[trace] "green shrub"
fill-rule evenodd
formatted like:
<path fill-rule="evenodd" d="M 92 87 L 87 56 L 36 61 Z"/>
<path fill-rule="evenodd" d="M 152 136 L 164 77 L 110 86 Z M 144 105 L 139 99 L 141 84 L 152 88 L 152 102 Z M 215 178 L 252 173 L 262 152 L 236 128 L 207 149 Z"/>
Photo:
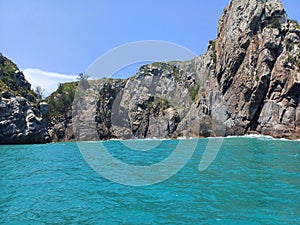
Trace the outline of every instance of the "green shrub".
<path fill-rule="evenodd" d="M 48 114 L 50 118 L 53 118 L 65 116 L 68 110 L 71 110 L 72 105 L 77 87 L 79 82 L 69 82 L 67 83 L 59 84 L 59 88 L 48 97 L 47 96 L 46 101 L 48 104 L 49 109 Z"/>
<path fill-rule="evenodd" d="M 281 27 L 280 19 L 275 17 L 271 17 L 273 18 L 270 18 L 268 22 L 269 22 L 267 27 L 272 28 L 277 28 Z"/>
<path fill-rule="evenodd" d="M 289 22 L 294 24 L 299 30 L 300 28 L 300 27 L 299 23 L 295 20 L 291 20 L 293 19 L 289 20 Z"/>
<path fill-rule="evenodd" d="M 0 66 L 0 77 L 1 85 L 0 83 L 1 91 L 8 91 L 12 93 L 13 95 L 18 96 L 22 96 L 28 99 L 31 103 L 35 104 L 37 100 L 36 98 L 37 98 L 36 94 L 31 90 L 31 86 L 26 79 L 25 79 L 23 74 L 19 70 L 17 66 L 10 60 L 5 57 L 0 53 L 0 57 L 1 61 Z"/>
<path fill-rule="evenodd" d="M 300 69 L 300 60 L 297 60 L 296 65 L 298 68 L 299 71 Z"/>
<path fill-rule="evenodd" d="M 188 89 L 189 95 L 192 100 L 196 100 L 195 99 L 198 93 L 200 87 L 199 86 L 196 82 L 194 85 L 188 87 Z"/>
<path fill-rule="evenodd" d="M 300 69 L 300 52 L 297 56 L 293 56 L 289 55 L 286 59 L 285 62 L 287 63 L 291 63 L 294 68 L 295 65 L 298 69 L 299 71 Z"/>
<path fill-rule="evenodd" d="M 286 59 L 286 61 L 287 63 L 291 63 L 293 66 L 295 64 L 297 60 L 296 57 L 289 55 Z"/>
<path fill-rule="evenodd" d="M 162 98 L 157 96 L 156 96 L 151 100 L 146 102 L 145 104 L 147 108 L 149 108 L 156 109 L 154 108 L 166 109 L 170 107 L 171 106 L 167 99 Z"/>
<path fill-rule="evenodd" d="M 180 71 L 176 66 L 173 70 L 173 76 L 175 81 L 180 82 L 181 80 L 180 75 Z"/>

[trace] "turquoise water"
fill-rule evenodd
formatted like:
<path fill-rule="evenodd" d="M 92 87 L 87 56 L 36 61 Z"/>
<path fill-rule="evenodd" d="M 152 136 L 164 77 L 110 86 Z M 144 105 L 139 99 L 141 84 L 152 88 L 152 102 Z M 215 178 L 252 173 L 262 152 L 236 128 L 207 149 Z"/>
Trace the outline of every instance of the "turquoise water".
<path fill-rule="evenodd" d="M 88 166 L 75 143 L 58 143 L 43 145 L 0 146 L 0 224 L 7 224 L 300 224 L 300 141 L 292 141 L 276 140 L 268 138 L 244 138 L 226 138 L 220 151 L 212 165 L 205 171 L 200 173 L 197 168 L 208 139 L 200 139 L 198 146 L 193 156 L 186 166 L 178 173 L 164 182 L 149 186 L 139 187 L 125 186 L 111 182 L 103 178 Z M 154 151 L 133 153 L 118 147 L 116 140 L 104 143 L 110 148 L 112 154 L 124 161 L 149 164 L 157 162 L 168 156 L 178 141 L 171 140 L 163 142 L 161 146 Z M 140 142 L 141 145 L 148 145 L 151 141 Z"/>

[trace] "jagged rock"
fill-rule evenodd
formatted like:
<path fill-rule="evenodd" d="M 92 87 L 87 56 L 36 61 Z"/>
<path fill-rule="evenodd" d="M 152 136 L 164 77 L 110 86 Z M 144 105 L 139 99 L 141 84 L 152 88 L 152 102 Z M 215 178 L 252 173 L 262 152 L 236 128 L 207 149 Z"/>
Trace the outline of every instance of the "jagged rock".
<path fill-rule="evenodd" d="M 15 96 L 10 92 L 8 91 L 3 91 L 2 93 L 2 97 L 7 99 L 11 99 L 9 98 L 13 97 Z"/>
<path fill-rule="evenodd" d="M 295 120 L 294 112 L 299 103 L 299 88 L 295 82 L 295 78 L 290 74 L 297 74 L 300 69 L 295 67 L 287 69 L 284 65 L 289 54 L 298 60 L 299 48 L 299 36 L 296 34 L 294 25 L 290 31 L 291 22 L 287 20 L 287 17 L 281 3 L 277 0 L 259 1 L 241 1 L 233 0 L 225 10 L 219 22 L 218 37 L 216 41 L 217 68 L 216 72 L 224 98 L 224 102 L 227 109 L 228 113 L 233 120 L 236 128 L 231 134 L 243 134 L 254 131 L 275 136 L 289 137 L 298 138 L 299 134 L 293 124 Z M 278 118 L 278 114 L 285 107 L 280 104 L 283 100 L 288 101 L 290 105 L 292 100 L 294 105 L 286 109 L 282 117 Z M 284 133 L 278 134 L 279 126 L 281 130 L 289 130 L 288 135 Z"/>
<path fill-rule="evenodd" d="M 48 103 L 44 102 L 40 102 L 42 103 L 39 103 L 39 109 L 42 115 L 42 116 L 46 116 L 48 112 Z"/>
<path fill-rule="evenodd" d="M 52 124 L 50 129 L 48 129 L 49 134 L 52 140 L 52 141 L 56 142 L 63 141 L 71 141 L 75 140 L 72 123 L 70 120 L 67 120 L 67 121 L 63 119 L 64 120 L 57 121 Z"/>
<path fill-rule="evenodd" d="M 37 97 L 34 97 L 34 93 L 30 90 L 31 86 L 25 79 L 23 73 L 19 71 L 15 64 L 0 54 L 0 81 L 4 88 L 3 92 L 0 87 L 2 94 L 0 100 L 0 144 L 23 144 L 46 143 L 51 141 L 46 127 L 46 123 L 44 119 L 44 114 L 42 114 L 36 106 Z M 29 100 L 24 96 L 32 96 Z"/>
<path fill-rule="evenodd" d="M 80 97 L 73 111 L 73 119 L 76 135 L 81 140 L 92 140 L 114 138 L 178 137 L 219 136 L 253 134 L 262 134 L 293 139 L 300 138 L 300 33 L 299 25 L 294 21 L 288 20 L 284 8 L 279 0 L 265 0 L 261 1 L 243 0 L 232 0 L 225 9 L 219 21 L 217 38 L 210 41 L 206 53 L 189 61 L 183 62 L 172 62 L 158 63 L 142 66 L 136 75 L 126 80 L 104 79 L 98 82 L 94 82 L 84 97 Z"/>
<path fill-rule="evenodd" d="M 33 106 L 29 104 L 26 99 L 22 98 L 12 98 L 7 101 L 0 101 L 0 144 L 23 144 L 42 143 L 46 143 L 51 141 L 46 128 L 46 125 L 41 116 L 38 110 Z"/>

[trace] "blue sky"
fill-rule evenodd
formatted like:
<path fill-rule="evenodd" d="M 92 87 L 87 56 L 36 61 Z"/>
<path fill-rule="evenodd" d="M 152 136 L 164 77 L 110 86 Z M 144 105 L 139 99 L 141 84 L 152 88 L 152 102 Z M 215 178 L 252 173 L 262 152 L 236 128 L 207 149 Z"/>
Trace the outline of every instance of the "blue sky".
<path fill-rule="evenodd" d="M 22 69 L 28 72 L 32 76 L 29 80 L 33 83 L 41 82 L 40 86 L 57 85 L 58 81 L 70 80 L 66 75 L 75 75 L 85 71 L 93 61 L 106 52 L 120 45 L 141 40 L 160 40 L 173 42 L 183 46 L 198 54 L 204 53 L 207 47 L 208 40 L 216 38 L 217 22 L 224 8 L 230 0 L 207 1 L 191 0 L 182 1 L 160 0 L 144 1 L 130 1 L 112 0 L 108 1 L 94 0 L 75 0 L 71 1 L 65 0 L 38 1 L 34 0 L 0 0 L 0 25 L 1 29 L 0 44 L 0 52 L 15 62 Z M 298 0 L 282 0 L 289 17 L 300 21 L 300 4 Z M 46 78 L 42 81 L 38 78 L 42 75 Z M 60 73 L 67 77 L 59 78 Z"/>

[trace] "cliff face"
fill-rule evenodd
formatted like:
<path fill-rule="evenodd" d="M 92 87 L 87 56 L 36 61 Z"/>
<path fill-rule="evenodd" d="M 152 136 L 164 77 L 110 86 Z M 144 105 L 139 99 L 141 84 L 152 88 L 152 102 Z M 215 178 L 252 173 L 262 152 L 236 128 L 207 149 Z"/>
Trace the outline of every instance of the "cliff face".
<path fill-rule="evenodd" d="M 49 142 L 50 138 L 47 131 L 46 124 L 43 118 L 47 112 L 47 104 L 43 103 L 38 103 L 37 97 L 31 89 L 31 85 L 26 80 L 22 72 L 17 67 L 17 66 L 8 59 L 0 54 L 0 131 L 0 144 L 21 144 L 44 143 Z"/>
<path fill-rule="evenodd" d="M 126 138 L 197 136 L 215 136 L 238 135 L 253 133 L 288 138 L 300 138 L 300 26 L 294 21 L 288 19 L 281 3 L 277 0 L 254 1 L 250 0 L 232 0 L 225 9 L 219 21 L 217 38 L 209 42 L 208 50 L 205 54 L 187 62 L 177 62 L 159 63 L 143 66 L 135 76 L 127 80 L 102 80 L 98 82 L 92 82 L 89 90 L 84 90 L 90 94 L 78 98 L 81 105 L 85 103 L 86 107 L 75 108 L 73 120 L 76 124 L 75 129 L 81 140 L 113 138 L 111 137 Z M 91 94 L 95 94 L 92 101 Z M 88 112 L 86 115 L 79 112 Z M 93 128 L 98 133 L 93 133 Z"/>
<path fill-rule="evenodd" d="M 226 133 L 239 135 L 254 131 L 260 133 L 277 137 L 296 138 L 300 137 L 299 123 L 300 113 L 300 44 L 300 28 L 297 22 L 288 20 L 285 12 L 280 2 L 276 0 L 258 1 L 241 1 L 233 0 L 225 10 L 219 22 L 218 35 L 216 42 L 216 74 L 219 86 L 229 115 L 227 121 L 229 125 Z"/>
<path fill-rule="evenodd" d="M 219 21 L 217 40 L 210 41 L 207 53 L 189 62 L 185 62 L 177 65 L 187 71 L 186 68 L 192 67 L 201 80 L 206 82 L 202 85 L 197 99 L 191 107 L 189 115 L 194 118 L 206 118 L 209 132 L 214 124 L 223 124 L 219 135 L 241 135 L 251 133 L 270 135 L 275 137 L 294 138 L 300 138 L 300 130 L 299 126 L 300 110 L 299 102 L 300 98 L 300 27 L 296 21 L 288 20 L 285 12 L 280 1 L 275 0 L 261 1 L 245 1 L 232 0 L 225 9 Z M 210 109 L 211 115 L 206 116 L 201 113 L 201 107 Z M 202 119 L 198 119 L 198 126 L 204 123 Z M 205 133 L 201 127 L 199 133 Z M 211 100 L 206 100 L 209 95 Z"/>
<path fill-rule="evenodd" d="M 158 62 L 141 67 L 137 74 L 128 79 L 104 79 L 93 81 L 83 80 L 79 83 L 70 83 L 62 84 L 59 89 L 47 99 L 49 105 L 48 122 L 48 130 L 53 141 L 90 140 L 117 138 L 145 138 L 152 137 L 163 138 L 240 135 L 255 133 L 293 139 L 300 139 L 300 27 L 296 21 L 289 20 L 279 0 L 232 0 L 225 9 L 219 21 L 217 38 L 210 41 L 205 54 L 185 62 Z M 2 94 L 0 101 L 0 143 L 44 143 L 50 140 L 43 117 L 46 112 L 47 105 L 37 106 L 36 98 L 30 90 L 30 85 L 16 66 L 1 55 L 0 60 L 1 70 L 0 70 Z"/>
<path fill-rule="evenodd" d="M 64 83 L 59 85 L 58 89 L 45 99 L 48 104 L 47 122 L 49 134 L 53 142 L 64 141 L 74 141 L 75 139 L 73 131 L 72 120 L 72 108 L 71 108 L 78 82 L 70 82 Z"/>
<path fill-rule="evenodd" d="M 73 110 L 73 120 L 79 139 L 84 140 L 97 139 L 99 135 L 100 139 L 117 138 L 127 138 L 166 137 L 173 137 L 181 119 L 185 117 L 198 91 L 199 87 L 194 78 L 185 76 L 176 66 L 165 63 L 154 63 L 154 64 L 142 66 L 137 74 L 133 77 L 127 80 L 103 79 L 96 82 L 92 81 L 89 88 L 80 90 L 78 96 L 75 100 Z"/>

